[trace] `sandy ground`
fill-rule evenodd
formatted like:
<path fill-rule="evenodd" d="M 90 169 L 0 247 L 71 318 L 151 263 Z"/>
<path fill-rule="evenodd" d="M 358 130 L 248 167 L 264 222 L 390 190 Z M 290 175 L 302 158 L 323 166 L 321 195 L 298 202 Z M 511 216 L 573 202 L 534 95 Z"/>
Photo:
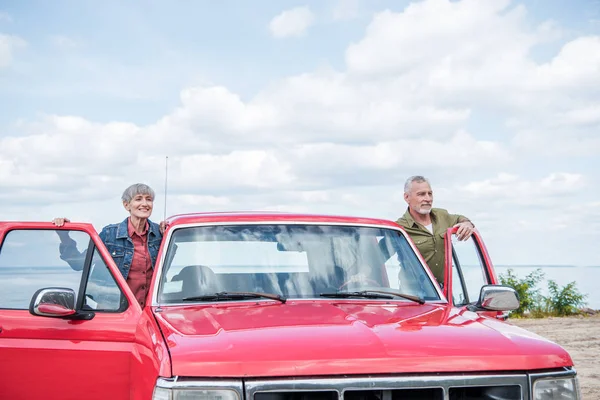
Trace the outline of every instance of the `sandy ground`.
<path fill-rule="evenodd" d="M 568 351 L 572 358 L 579 377 L 583 400 L 600 400 L 600 313 L 593 316 L 583 317 L 549 318 L 541 319 L 509 319 L 508 322 L 533 332 L 558 344 Z"/>

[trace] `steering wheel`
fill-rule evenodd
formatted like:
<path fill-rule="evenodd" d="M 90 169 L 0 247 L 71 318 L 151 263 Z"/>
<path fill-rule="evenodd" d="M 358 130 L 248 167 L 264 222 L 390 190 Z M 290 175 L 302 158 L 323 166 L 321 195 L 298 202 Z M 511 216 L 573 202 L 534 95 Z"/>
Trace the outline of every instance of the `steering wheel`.
<path fill-rule="evenodd" d="M 341 285 L 338 287 L 338 291 L 341 290 L 351 283 L 359 283 L 363 286 L 366 286 L 363 284 L 373 284 L 373 286 L 377 287 L 381 287 L 380 283 L 372 279 L 366 277 L 358 280 L 353 280 L 352 278 L 346 281 Z"/>

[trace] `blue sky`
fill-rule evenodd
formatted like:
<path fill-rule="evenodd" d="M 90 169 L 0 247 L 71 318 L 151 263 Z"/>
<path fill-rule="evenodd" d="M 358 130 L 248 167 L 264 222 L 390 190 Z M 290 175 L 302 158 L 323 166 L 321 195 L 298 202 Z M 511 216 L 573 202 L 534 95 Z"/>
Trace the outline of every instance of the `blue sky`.
<path fill-rule="evenodd" d="M 235 209 L 270 209 L 366 215 L 395 219 L 403 213 L 402 186 L 406 176 L 423 173 L 433 180 L 436 205 L 473 218 L 498 263 L 600 265 L 600 257 L 594 250 L 600 227 L 598 160 L 600 148 L 600 2 L 596 0 L 385 1 L 376 0 L 135 2 L 9 1 L 0 3 L 0 208 L 0 219 L 48 220 L 59 214 L 94 223 L 97 228 L 125 217 L 118 197 L 130 182 L 146 181 L 158 191 L 155 219 L 162 218 L 164 156 L 170 158 L 169 214 L 191 211 Z"/>
<path fill-rule="evenodd" d="M 11 20 L 0 20 L 2 31 L 25 38 L 29 44 L 16 62 L 15 70 L 2 76 L 2 83 L 8 88 L 0 93 L 0 104 L 7 112 L 0 117 L 4 125 L 18 118 L 32 118 L 38 113 L 76 114 L 101 122 L 122 119 L 142 124 L 151 122 L 177 104 L 177 94 L 182 87 L 200 82 L 210 82 L 224 85 L 245 97 L 250 97 L 272 80 L 312 70 L 324 64 L 343 69 L 345 46 L 360 39 L 373 14 L 384 9 L 402 11 L 410 1 L 347 1 L 358 9 L 359 15 L 340 21 L 333 20 L 332 11 L 337 5 L 337 1 L 256 1 L 252 2 L 230 1 L 161 2 L 157 1 L 132 2 L 110 1 L 99 3 L 72 1 L 24 1 L 3 1 L 2 10 Z M 555 19 L 571 36 L 580 33 L 600 32 L 600 5 L 594 0 L 576 0 L 568 3 L 560 0 L 535 0 L 522 3 L 529 11 L 531 24 Z M 309 34 L 301 40 L 272 40 L 267 27 L 269 20 L 283 10 L 306 5 L 316 14 L 316 21 Z"/>

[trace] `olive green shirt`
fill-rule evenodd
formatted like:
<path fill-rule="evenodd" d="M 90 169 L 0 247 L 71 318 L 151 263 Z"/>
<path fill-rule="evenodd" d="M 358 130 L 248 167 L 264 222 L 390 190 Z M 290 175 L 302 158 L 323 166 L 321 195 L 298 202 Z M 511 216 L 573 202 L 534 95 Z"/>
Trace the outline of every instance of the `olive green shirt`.
<path fill-rule="evenodd" d="M 464 216 L 456 214 L 449 214 L 447 210 L 438 208 L 432 208 L 430 214 L 432 222 L 432 226 L 433 234 L 422 225 L 414 220 L 407 209 L 404 215 L 396 221 L 409 235 L 422 255 L 438 282 L 444 283 L 444 256 L 445 252 L 444 245 L 444 240 L 447 229 L 455 225 L 460 222 L 472 222 Z"/>

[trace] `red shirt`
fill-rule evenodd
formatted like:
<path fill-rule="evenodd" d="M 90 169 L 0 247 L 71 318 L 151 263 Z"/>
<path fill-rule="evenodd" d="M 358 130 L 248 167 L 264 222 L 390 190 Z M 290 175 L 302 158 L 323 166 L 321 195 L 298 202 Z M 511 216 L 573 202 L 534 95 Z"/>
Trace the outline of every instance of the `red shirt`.
<path fill-rule="evenodd" d="M 129 218 L 128 225 L 128 233 L 133 242 L 134 248 L 134 253 L 128 276 L 126 281 L 140 305 L 144 308 L 147 293 L 152 277 L 153 272 L 151 259 L 147 245 L 149 224 L 147 222 L 141 235 L 137 234 Z"/>

